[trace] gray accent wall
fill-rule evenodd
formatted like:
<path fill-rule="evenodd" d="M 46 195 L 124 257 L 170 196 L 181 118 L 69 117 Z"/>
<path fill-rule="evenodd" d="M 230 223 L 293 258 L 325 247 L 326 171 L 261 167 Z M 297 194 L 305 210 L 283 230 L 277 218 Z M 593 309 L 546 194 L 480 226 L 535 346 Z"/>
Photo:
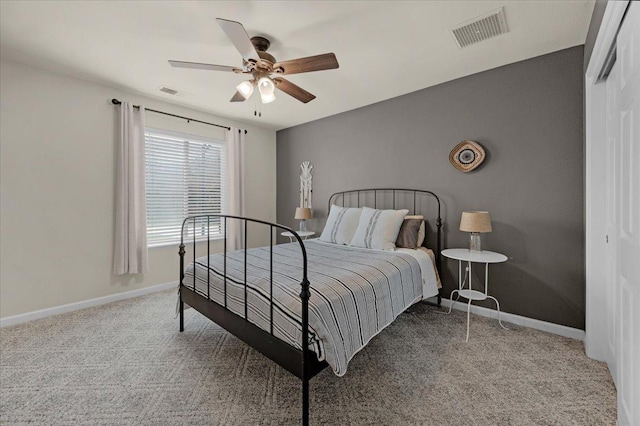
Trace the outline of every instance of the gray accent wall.
<path fill-rule="evenodd" d="M 458 230 L 461 212 L 465 210 L 489 210 L 494 231 L 483 236 L 484 248 L 506 254 L 509 262 L 491 266 L 489 292 L 499 300 L 503 311 L 584 330 L 585 303 L 583 191 L 583 45 L 476 74 L 378 103 L 277 132 L 277 222 L 297 227 L 293 212 L 299 201 L 299 174 L 301 161 L 313 162 L 313 218 L 308 224 L 309 229 L 321 232 L 326 216 L 328 195 L 337 191 L 367 187 L 403 187 L 433 190 L 442 198 L 446 248 L 466 247 L 468 235 Z M 455 145 L 465 139 L 477 140 L 487 151 L 486 161 L 476 170 L 466 174 L 453 169 L 447 155 Z M 457 283 L 457 262 L 443 261 L 444 294 L 446 298 Z M 473 279 L 476 285 L 480 284 L 483 268 L 475 267 Z M 494 307 L 491 303 L 481 302 L 483 306 Z"/>

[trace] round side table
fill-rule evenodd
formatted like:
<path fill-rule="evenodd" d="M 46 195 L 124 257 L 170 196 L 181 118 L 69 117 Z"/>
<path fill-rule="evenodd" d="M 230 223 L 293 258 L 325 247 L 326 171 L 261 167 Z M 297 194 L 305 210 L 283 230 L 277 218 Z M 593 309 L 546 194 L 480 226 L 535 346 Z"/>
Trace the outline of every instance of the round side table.
<path fill-rule="evenodd" d="M 311 231 L 305 231 L 303 232 L 297 232 L 298 235 L 304 240 L 305 240 L 309 237 L 315 235 L 315 232 Z M 283 236 L 285 236 L 289 238 L 290 242 L 294 242 L 294 236 L 291 232 L 285 231 L 280 234 Z"/>
<path fill-rule="evenodd" d="M 499 303 L 495 297 L 488 295 L 488 276 L 489 264 L 494 263 L 501 263 L 508 260 L 507 256 L 499 253 L 489 251 L 473 252 L 468 249 L 446 249 L 441 252 L 442 255 L 451 259 L 458 260 L 458 288 L 452 291 L 450 297 L 452 301 L 447 314 L 451 312 L 454 304 L 462 297 L 468 299 L 467 316 L 467 329 L 466 340 L 468 343 L 469 335 L 470 308 L 472 300 L 480 300 L 491 299 L 496 302 L 498 313 L 498 322 L 502 328 L 507 329 L 502 323 L 500 319 L 500 307 Z M 471 266 L 473 262 L 485 264 L 485 281 L 484 292 L 472 289 Z M 464 281 L 462 275 L 462 262 L 467 262 Z M 468 287 L 464 289 L 464 283 L 468 275 Z M 453 302 L 452 298 L 454 293 L 458 293 L 458 297 Z"/>

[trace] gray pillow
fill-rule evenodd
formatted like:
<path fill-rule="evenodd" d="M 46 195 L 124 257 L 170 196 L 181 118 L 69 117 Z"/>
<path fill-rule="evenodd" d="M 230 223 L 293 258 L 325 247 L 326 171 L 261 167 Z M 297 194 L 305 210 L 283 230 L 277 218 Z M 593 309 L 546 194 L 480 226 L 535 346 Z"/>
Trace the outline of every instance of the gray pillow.
<path fill-rule="evenodd" d="M 401 248 L 405 248 L 414 249 L 418 248 L 419 244 L 419 238 L 418 238 L 420 227 L 423 222 L 423 219 L 404 219 L 397 237 L 396 243 L 396 247 Z"/>

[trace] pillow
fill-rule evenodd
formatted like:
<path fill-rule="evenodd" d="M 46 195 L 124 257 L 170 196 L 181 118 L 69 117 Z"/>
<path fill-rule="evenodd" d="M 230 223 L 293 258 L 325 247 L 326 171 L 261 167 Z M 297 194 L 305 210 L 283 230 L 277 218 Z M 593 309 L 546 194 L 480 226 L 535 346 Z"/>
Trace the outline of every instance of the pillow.
<path fill-rule="evenodd" d="M 349 244 L 355 232 L 358 225 L 360 216 L 362 212 L 362 208 L 350 208 L 340 207 L 336 205 L 332 205 L 330 211 L 329 216 L 319 240 L 336 244 Z"/>
<path fill-rule="evenodd" d="M 381 210 L 364 207 L 361 214 L 357 229 L 351 241 L 351 246 L 387 250 L 391 250 L 395 249 L 395 243 L 405 215 L 409 212 L 407 209 L 399 210 Z"/>
<path fill-rule="evenodd" d="M 421 247 L 423 244 L 425 240 L 426 236 L 426 227 L 423 215 L 407 215 L 409 216 L 405 216 L 405 220 L 410 219 L 417 219 L 421 220 L 421 224 L 418 233 L 418 238 L 417 247 Z"/>
<path fill-rule="evenodd" d="M 415 249 L 420 246 L 418 245 L 419 238 L 419 229 L 424 225 L 424 221 L 421 219 L 410 219 L 404 218 L 404 219 L 400 228 L 397 239 L 395 243 L 396 247 L 403 248 Z"/>

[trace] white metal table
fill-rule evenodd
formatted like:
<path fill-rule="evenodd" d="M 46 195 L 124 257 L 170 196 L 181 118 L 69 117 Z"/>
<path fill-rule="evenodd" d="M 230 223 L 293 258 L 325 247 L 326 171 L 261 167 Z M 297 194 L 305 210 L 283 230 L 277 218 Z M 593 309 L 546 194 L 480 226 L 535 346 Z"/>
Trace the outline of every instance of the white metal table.
<path fill-rule="evenodd" d="M 305 240 L 309 237 L 315 235 L 315 231 L 305 231 L 301 232 L 297 232 L 298 235 L 304 240 Z M 289 238 L 290 242 L 293 242 L 294 238 L 294 236 L 291 232 L 285 231 L 280 234 L 283 236 L 285 236 Z"/>
<path fill-rule="evenodd" d="M 499 253 L 488 251 L 472 252 L 468 249 L 446 249 L 441 252 L 442 255 L 451 259 L 458 260 L 458 289 L 453 290 L 450 296 L 451 304 L 447 314 L 451 313 L 454 304 L 458 301 L 461 296 L 468 299 L 467 316 L 467 329 L 466 340 L 468 343 L 469 335 L 470 309 L 471 301 L 491 299 L 496 302 L 498 313 L 498 322 L 503 329 L 509 329 L 502 324 L 500 317 L 500 307 L 499 303 L 495 297 L 488 295 L 488 276 L 489 264 L 494 263 L 501 263 L 508 260 L 507 256 Z M 485 264 L 485 281 L 484 292 L 478 291 L 472 289 L 471 266 L 473 262 Z M 462 262 L 467 262 L 464 281 L 462 275 Z M 454 302 L 452 298 L 454 293 L 459 293 Z M 468 276 L 468 287 L 464 289 L 464 284 L 467 279 Z"/>

